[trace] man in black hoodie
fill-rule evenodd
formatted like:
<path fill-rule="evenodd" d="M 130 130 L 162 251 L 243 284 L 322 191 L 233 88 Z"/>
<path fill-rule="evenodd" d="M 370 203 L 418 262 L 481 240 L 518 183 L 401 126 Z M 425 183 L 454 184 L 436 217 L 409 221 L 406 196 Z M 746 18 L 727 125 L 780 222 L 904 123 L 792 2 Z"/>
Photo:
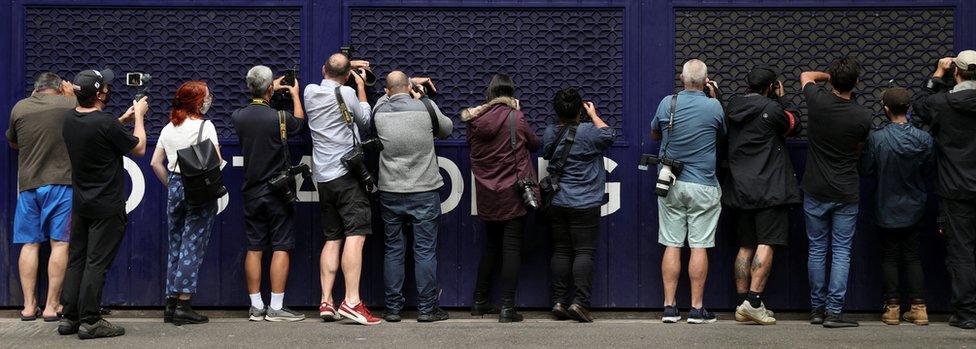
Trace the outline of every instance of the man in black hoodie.
<path fill-rule="evenodd" d="M 940 204 L 941 215 L 945 217 L 946 263 L 951 282 L 952 304 L 954 313 L 949 325 L 966 329 L 976 329 L 976 249 L 976 155 L 976 139 L 973 135 L 976 130 L 976 50 L 961 51 L 957 57 L 940 59 L 936 70 L 914 102 L 914 115 L 930 127 L 931 132 L 936 141 L 938 178 L 937 191 L 941 199 Z M 943 81 L 954 66 L 955 72 L 951 74 L 956 86 L 951 88 Z"/>
<path fill-rule="evenodd" d="M 737 321 L 771 325 L 777 323 L 772 313 L 766 310 L 761 298 L 770 272 L 773 258 L 774 246 L 786 246 L 788 242 L 788 205 L 800 203 L 799 190 L 784 138 L 797 133 L 800 123 L 795 112 L 787 110 L 778 100 L 784 93 L 782 82 L 777 80 L 777 74 L 769 69 L 756 68 L 746 78 L 750 93 L 732 98 L 727 106 L 728 142 L 729 165 L 731 177 L 727 185 L 721 186 L 725 191 L 723 197 L 724 204 L 736 210 L 736 224 L 737 238 L 740 249 L 735 261 L 735 273 L 737 292 L 739 297 L 735 317 Z"/>

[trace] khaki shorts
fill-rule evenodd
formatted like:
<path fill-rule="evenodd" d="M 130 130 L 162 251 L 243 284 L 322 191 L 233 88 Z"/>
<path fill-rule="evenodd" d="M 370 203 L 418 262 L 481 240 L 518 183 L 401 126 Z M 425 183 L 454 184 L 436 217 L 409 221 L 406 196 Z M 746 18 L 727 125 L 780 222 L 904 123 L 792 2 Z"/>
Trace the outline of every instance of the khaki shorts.
<path fill-rule="evenodd" d="M 667 197 L 658 198 L 659 232 L 659 243 L 665 246 L 674 247 L 684 247 L 686 239 L 690 248 L 710 248 L 715 246 L 715 235 L 721 211 L 721 189 L 717 186 L 710 186 L 687 182 L 677 181 L 671 188 Z"/>

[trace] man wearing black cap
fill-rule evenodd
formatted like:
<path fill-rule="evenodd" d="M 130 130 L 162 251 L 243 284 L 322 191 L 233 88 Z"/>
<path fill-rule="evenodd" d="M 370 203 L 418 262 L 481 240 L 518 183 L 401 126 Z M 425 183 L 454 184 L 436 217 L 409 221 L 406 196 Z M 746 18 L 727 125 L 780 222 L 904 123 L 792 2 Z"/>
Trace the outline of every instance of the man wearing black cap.
<path fill-rule="evenodd" d="M 778 81 L 776 72 L 763 68 L 755 68 L 746 78 L 749 90 L 748 94 L 732 98 L 727 106 L 730 181 L 722 186 L 725 193 L 722 197 L 724 203 L 735 210 L 737 236 L 740 248 L 734 264 L 738 299 L 735 320 L 742 322 L 753 322 L 764 325 L 776 324 L 776 320 L 762 302 L 762 295 L 770 272 L 773 259 L 774 246 L 786 246 L 788 242 L 789 225 L 788 218 L 789 210 L 788 206 L 800 203 L 799 190 L 784 138 L 796 134 L 800 124 L 795 112 L 786 109 L 779 100 L 784 94 L 782 82 Z"/>
<path fill-rule="evenodd" d="M 82 339 L 119 336 L 125 333 L 124 328 L 112 324 L 101 318 L 99 306 L 105 276 L 115 256 L 124 235 L 127 219 L 123 195 L 125 180 L 122 157 L 127 154 L 143 156 L 147 147 L 143 119 L 149 107 L 145 97 L 133 104 L 120 119 L 102 111 L 107 104 L 111 91 L 111 82 L 114 77 L 112 70 L 86 70 L 75 76 L 74 83 L 78 106 L 66 115 L 63 127 L 63 136 L 71 164 L 73 192 L 73 212 L 68 266 L 61 300 L 64 305 L 64 318 L 59 325 L 58 332 L 63 335 L 76 334 Z M 134 120 L 134 131 L 130 134 L 121 123 Z"/>
<path fill-rule="evenodd" d="M 914 102 L 914 115 L 930 127 L 930 131 L 937 144 L 937 165 L 938 181 L 937 188 L 940 199 L 941 222 L 946 240 L 946 263 L 951 281 L 951 302 L 954 312 L 949 325 L 966 329 L 976 329 L 976 229 L 976 143 L 976 139 L 973 135 L 976 128 L 976 51 L 967 50 L 959 53 L 957 57 L 949 57 L 941 59 L 935 72 Z M 952 79 L 956 84 L 950 88 L 943 80 L 953 68 Z"/>

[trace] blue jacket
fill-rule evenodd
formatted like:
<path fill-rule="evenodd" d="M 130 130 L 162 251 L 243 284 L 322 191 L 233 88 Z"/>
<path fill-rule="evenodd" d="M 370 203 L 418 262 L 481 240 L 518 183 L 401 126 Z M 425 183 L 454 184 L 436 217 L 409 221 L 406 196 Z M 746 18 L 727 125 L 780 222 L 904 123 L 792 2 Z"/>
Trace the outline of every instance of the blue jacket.
<path fill-rule="evenodd" d="M 910 226 L 919 222 L 924 214 L 927 195 L 926 189 L 927 177 L 934 173 L 933 154 L 935 146 L 933 139 L 928 133 L 908 124 L 887 123 L 870 134 L 860 163 L 862 176 L 874 178 L 878 184 L 875 193 L 875 219 L 878 226 L 886 228 L 898 228 Z"/>

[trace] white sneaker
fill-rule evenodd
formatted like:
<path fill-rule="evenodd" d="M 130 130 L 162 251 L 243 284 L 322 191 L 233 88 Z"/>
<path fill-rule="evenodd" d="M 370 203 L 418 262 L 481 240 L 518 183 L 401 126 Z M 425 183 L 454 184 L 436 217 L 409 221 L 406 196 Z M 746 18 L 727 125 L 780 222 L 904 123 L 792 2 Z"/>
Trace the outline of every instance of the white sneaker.
<path fill-rule="evenodd" d="M 745 301 L 736 308 L 735 316 L 737 321 L 746 322 L 750 321 L 762 325 L 772 325 L 776 324 L 776 319 L 771 316 L 769 311 L 762 305 L 758 308 L 753 308 L 748 301 Z M 745 321 L 739 319 L 745 319 Z"/>

